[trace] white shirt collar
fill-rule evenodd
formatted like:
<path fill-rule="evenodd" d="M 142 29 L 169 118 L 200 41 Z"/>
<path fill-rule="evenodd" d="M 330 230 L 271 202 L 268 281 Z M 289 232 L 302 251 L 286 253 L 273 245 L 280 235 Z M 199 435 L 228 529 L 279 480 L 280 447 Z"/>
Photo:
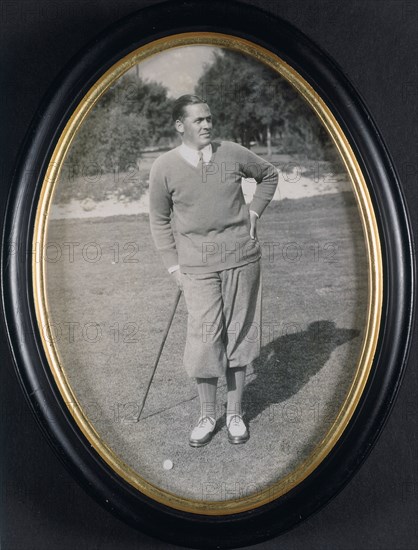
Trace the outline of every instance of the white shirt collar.
<path fill-rule="evenodd" d="M 184 159 L 197 168 L 199 161 L 199 154 L 198 150 L 192 148 L 183 143 L 177 148 Z M 208 143 L 208 145 L 201 149 L 203 157 L 203 162 L 208 163 L 212 156 L 212 145 Z"/>

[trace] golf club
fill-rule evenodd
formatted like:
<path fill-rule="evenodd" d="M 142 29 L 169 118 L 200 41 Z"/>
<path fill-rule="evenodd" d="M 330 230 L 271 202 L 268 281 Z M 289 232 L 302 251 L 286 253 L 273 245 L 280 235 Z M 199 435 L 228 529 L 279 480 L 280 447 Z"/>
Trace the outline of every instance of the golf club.
<path fill-rule="evenodd" d="M 176 294 L 171 314 L 161 343 L 153 369 L 152 374 L 150 379 L 145 393 L 142 402 L 138 416 L 137 421 L 138 423 L 139 421 L 150 389 L 157 367 L 158 363 L 162 353 L 165 343 L 167 337 L 175 314 L 179 300 L 183 291 L 179 288 Z"/>

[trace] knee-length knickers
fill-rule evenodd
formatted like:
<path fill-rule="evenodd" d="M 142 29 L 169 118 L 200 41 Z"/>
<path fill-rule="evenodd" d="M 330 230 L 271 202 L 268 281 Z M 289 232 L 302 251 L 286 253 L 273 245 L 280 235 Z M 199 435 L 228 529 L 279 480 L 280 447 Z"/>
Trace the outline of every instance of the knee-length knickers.
<path fill-rule="evenodd" d="M 245 366 L 259 356 L 261 347 L 261 329 L 262 285 L 260 259 L 253 262 L 221 271 L 206 273 L 181 273 L 184 295 L 188 314 L 186 342 L 183 361 L 187 374 L 191 377 L 209 378 L 223 376 L 228 368 Z"/>

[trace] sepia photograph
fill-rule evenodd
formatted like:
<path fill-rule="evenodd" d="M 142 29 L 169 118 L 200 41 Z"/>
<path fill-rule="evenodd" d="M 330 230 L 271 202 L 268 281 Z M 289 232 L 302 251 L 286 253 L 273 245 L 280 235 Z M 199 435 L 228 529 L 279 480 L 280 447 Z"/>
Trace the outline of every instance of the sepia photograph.
<path fill-rule="evenodd" d="M 414 383 L 413 359 L 416 267 L 413 247 L 414 175 L 411 132 L 414 91 L 411 35 L 413 10 L 407 0 L 396 10 L 384 0 L 378 13 L 364 3 L 349 8 L 308 0 L 257 7 L 255 2 L 183 0 L 84 3 L 64 2 L 59 9 L 42 0 L 29 10 L 19 1 L 3 7 L 5 74 L 4 126 L 9 128 L 3 150 L 3 223 L 0 274 L 3 325 L 3 428 L 2 543 L 11 548 L 161 548 L 228 549 L 248 546 L 318 548 L 407 546 L 414 537 L 414 485 L 411 447 Z M 356 48 L 352 48 L 351 28 L 356 28 Z"/>
<path fill-rule="evenodd" d="M 325 446 L 338 440 L 338 426 L 349 407 L 359 376 L 369 312 L 369 262 L 361 210 L 352 180 L 339 150 L 323 120 L 290 81 L 244 49 L 222 46 L 208 42 L 168 47 L 137 62 L 112 83 L 91 106 L 67 149 L 46 216 L 46 242 L 39 254 L 45 264 L 44 292 L 49 324 L 41 329 L 58 359 L 57 379 L 66 387 L 65 402 L 74 415 L 82 416 L 94 436 L 96 450 L 109 458 L 128 479 L 161 502 L 180 508 L 196 506 L 200 513 L 223 510 L 224 504 L 250 509 L 291 489 L 325 454 Z"/>

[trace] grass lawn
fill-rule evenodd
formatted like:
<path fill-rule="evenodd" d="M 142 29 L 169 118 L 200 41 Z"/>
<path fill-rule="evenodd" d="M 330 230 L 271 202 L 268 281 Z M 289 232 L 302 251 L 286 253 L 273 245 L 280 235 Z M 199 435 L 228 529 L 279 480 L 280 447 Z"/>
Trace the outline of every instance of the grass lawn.
<path fill-rule="evenodd" d="M 197 450 L 188 446 L 188 439 L 198 415 L 199 407 L 194 380 L 188 378 L 182 366 L 187 314 L 182 297 L 140 422 L 134 422 L 151 372 L 177 289 L 155 251 L 150 235 L 147 215 L 76 220 L 56 220 L 49 223 L 47 274 L 47 294 L 59 352 L 70 384 L 98 433 L 121 459 L 149 481 L 167 490 L 195 499 L 220 500 L 242 496 L 291 472 L 322 440 L 352 381 L 361 344 L 367 304 L 367 266 L 362 229 L 355 202 L 351 192 L 270 203 L 259 225 L 259 239 L 263 247 L 263 347 L 261 356 L 248 370 L 244 409 L 252 437 L 245 445 L 235 446 L 228 443 L 225 425 L 225 379 L 219 379 L 218 404 L 218 427 L 211 444 Z M 171 459 L 175 467 L 167 471 L 162 468 L 164 459 Z"/>

